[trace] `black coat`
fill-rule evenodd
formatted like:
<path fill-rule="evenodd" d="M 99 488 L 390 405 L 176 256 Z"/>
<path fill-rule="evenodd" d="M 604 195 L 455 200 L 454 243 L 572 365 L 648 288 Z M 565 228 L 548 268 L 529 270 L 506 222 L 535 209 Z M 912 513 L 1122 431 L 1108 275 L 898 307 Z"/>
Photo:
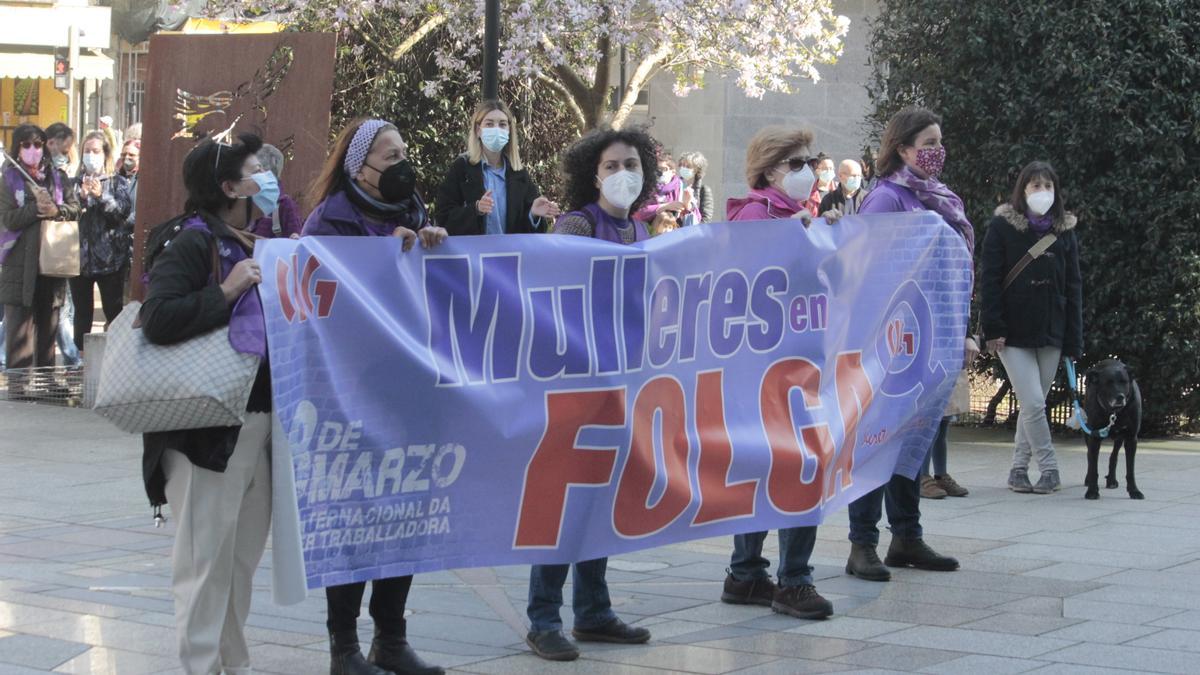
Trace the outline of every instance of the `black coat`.
<path fill-rule="evenodd" d="M 836 207 L 839 211 L 845 212 L 844 206 L 846 201 L 846 197 L 840 186 L 838 189 L 832 190 L 822 198 L 818 210 L 818 214 L 822 214 Z M 867 193 L 867 190 L 860 188 L 852 197 L 853 202 L 856 207 L 860 207 Z"/>
<path fill-rule="evenodd" d="M 157 257 L 150 272 L 148 294 L 139 314 L 147 341 L 157 344 L 170 344 L 184 341 L 228 324 L 232 311 L 218 284 L 212 283 L 212 237 L 200 230 L 186 229 L 179 233 Z M 223 473 L 235 447 L 240 427 L 235 426 L 148 433 L 144 434 L 143 475 L 146 492 L 152 506 L 166 504 L 165 477 L 162 467 L 162 456 L 168 448 L 182 452 L 195 466 Z M 269 369 L 265 361 L 259 369 L 247 409 L 261 413 L 270 410 Z M 219 233 L 224 226 L 209 220 L 210 228 Z"/>
<path fill-rule="evenodd" d="M 439 188 L 436 201 L 435 221 L 452 235 L 481 235 L 486 233 L 486 216 L 478 214 L 475 204 L 486 192 L 483 175 L 483 162 L 472 165 L 465 154 L 455 159 Z M 541 193 L 526 170 L 506 169 L 506 207 L 505 232 L 510 234 L 546 232 L 546 220 L 540 219 L 536 228 L 530 221 L 530 209 Z"/>
<path fill-rule="evenodd" d="M 20 232 L 3 266 L 0 266 L 0 304 L 33 307 L 36 288 L 43 283 L 52 289 L 53 307 L 61 306 L 65 297 L 66 284 L 64 279 L 40 275 L 39 262 L 41 235 L 41 219 L 37 215 L 36 200 L 27 184 L 22 196 L 24 204 L 18 204 L 16 195 L 11 193 L 5 180 L 0 179 L 0 226 L 10 231 Z M 62 191 L 63 203 L 59 205 L 59 214 L 55 220 L 76 220 L 80 213 L 78 198 L 72 182 L 62 169 L 50 169 L 40 185 L 55 195 L 54 180 L 50 171 L 57 175 Z M 10 168 L 5 171 L 15 171 Z"/>
<path fill-rule="evenodd" d="M 984 340 L 1004 337 L 1008 346 L 1034 348 L 1049 346 L 1060 347 L 1064 356 L 1078 357 L 1082 352 L 1082 290 L 1075 216 L 1069 214 L 1054 223 L 1053 231 L 1059 238 L 1049 249 L 1025 268 L 1006 291 L 1001 291 L 1004 278 L 1040 237 L 1030 230 L 1028 219 L 1006 203 L 996 209 L 994 217 L 989 221 L 982 249 L 979 283 Z"/>

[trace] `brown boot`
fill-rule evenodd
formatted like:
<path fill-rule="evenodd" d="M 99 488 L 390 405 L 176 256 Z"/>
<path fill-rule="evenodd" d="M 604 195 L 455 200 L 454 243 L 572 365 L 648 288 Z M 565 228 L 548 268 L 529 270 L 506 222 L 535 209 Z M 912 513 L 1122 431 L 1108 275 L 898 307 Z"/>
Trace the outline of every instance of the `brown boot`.
<path fill-rule="evenodd" d="M 721 601 L 730 604 L 772 606 L 777 590 L 775 585 L 768 576 L 739 582 L 732 574 L 728 572 L 724 585 Z"/>
<path fill-rule="evenodd" d="M 944 499 L 947 495 L 947 491 L 943 489 L 933 477 L 928 475 L 924 475 L 920 477 L 920 490 L 921 498 L 926 499 Z"/>
<path fill-rule="evenodd" d="M 948 496 L 955 497 L 964 497 L 969 494 L 969 490 L 957 483 L 949 474 L 934 477 L 936 483 Z"/>

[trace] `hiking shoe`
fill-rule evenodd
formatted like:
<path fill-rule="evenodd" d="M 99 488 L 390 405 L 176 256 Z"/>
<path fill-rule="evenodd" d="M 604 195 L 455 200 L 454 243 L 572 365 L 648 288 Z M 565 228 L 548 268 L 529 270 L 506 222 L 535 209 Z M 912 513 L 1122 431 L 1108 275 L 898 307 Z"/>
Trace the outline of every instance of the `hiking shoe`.
<path fill-rule="evenodd" d="M 834 613 L 832 603 L 820 595 L 812 584 L 807 585 L 780 587 L 776 592 L 771 607 L 774 612 L 788 615 L 801 619 L 815 620 L 826 619 Z"/>
<path fill-rule="evenodd" d="M 1033 492 L 1033 486 L 1030 481 L 1028 475 L 1028 470 L 1025 468 L 1011 468 L 1008 481 L 1008 485 L 1011 490 L 1018 493 L 1029 493 Z"/>
<path fill-rule="evenodd" d="M 947 495 L 947 491 L 943 489 L 933 477 L 928 475 L 923 475 L 920 479 L 920 496 L 924 499 L 944 499 Z"/>
<path fill-rule="evenodd" d="M 933 571 L 953 571 L 959 569 L 959 563 L 954 557 L 942 556 L 929 547 L 921 538 L 907 538 L 893 537 L 884 561 L 887 566 L 894 567 L 912 567 L 918 569 Z"/>
<path fill-rule="evenodd" d="M 949 474 L 937 476 L 934 479 L 939 487 L 949 496 L 954 497 L 964 497 L 969 494 L 969 490 L 963 487 L 954 480 Z"/>
<path fill-rule="evenodd" d="M 847 574 L 866 580 L 877 581 L 890 581 L 891 573 L 878 557 L 876 547 L 852 542 L 852 546 L 845 570 Z"/>
<path fill-rule="evenodd" d="M 746 581 L 738 581 L 732 574 L 728 572 L 724 585 L 721 601 L 730 604 L 747 605 L 772 606 L 777 593 L 777 588 L 769 577 L 756 578 Z"/>
<path fill-rule="evenodd" d="M 571 661 L 577 659 L 580 654 L 578 648 L 567 639 L 561 630 L 550 630 L 538 632 L 530 631 L 527 636 L 526 643 L 537 656 L 550 661 Z"/>
<path fill-rule="evenodd" d="M 1053 469 L 1051 470 L 1043 471 L 1040 476 L 1038 483 L 1032 487 L 1032 492 L 1038 494 L 1050 494 L 1060 489 L 1061 483 L 1058 470 Z"/>
<path fill-rule="evenodd" d="M 626 644 L 641 644 L 649 641 L 651 635 L 648 629 L 640 627 L 631 627 L 618 618 L 606 624 L 592 629 L 584 629 L 574 628 L 572 633 L 576 640 L 587 642 L 600 642 Z"/>

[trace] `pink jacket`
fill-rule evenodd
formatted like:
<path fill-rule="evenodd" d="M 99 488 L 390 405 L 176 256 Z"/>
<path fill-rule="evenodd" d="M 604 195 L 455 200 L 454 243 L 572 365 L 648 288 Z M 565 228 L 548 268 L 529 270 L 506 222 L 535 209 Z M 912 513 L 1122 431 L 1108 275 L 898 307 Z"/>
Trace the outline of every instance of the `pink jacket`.
<path fill-rule="evenodd" d="M 727 203 L 727 219 L 731 221 L 747 221 L 789 218 L 804 209 L 803 205 L 797 203 L 781 191 L 773 187 L 750 190 L 745 198 L 728 198 Z"/>

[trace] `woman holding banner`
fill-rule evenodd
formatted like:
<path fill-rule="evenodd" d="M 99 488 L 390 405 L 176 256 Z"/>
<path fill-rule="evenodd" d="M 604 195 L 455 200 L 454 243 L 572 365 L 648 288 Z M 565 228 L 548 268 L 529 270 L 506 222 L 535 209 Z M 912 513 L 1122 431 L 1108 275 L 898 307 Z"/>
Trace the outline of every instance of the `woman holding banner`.
<path fill-rule="evenodd" d="M 508 106 L 500 100 L 485 100 L 478 105 L 472 117 L 467 135 L 467 152 L 454 160 L 438 191 L 436 220 L 444 225 L 451 234 L 462 235 L 546 232 L 548 221 L 559 215 L 559 206 L 542 195 L 521 161 L 517 124 Z"/>
<path fill-rule="evenodd" d="M 947 153 L 941 141 L 940 117 L 925 108 L 909 107 L 895 114 L 886 125 L 875 166 L 880 177 L 877 187 L 867 195 L 859 209 L 859 214 L 890 213 L 933 210 L 962 236 L 969 251 L 974 251 L 974 231 L 964 212 L 962 200 L 938 179 Z M 849 504 L 851 552 L 846 565 L 847 573 L 867 580 L 890 581 L 889 567 L 907 567 L 935 571 L 954 571 L 960 566 L 955 558 L 938 554 L 923 541 L 919 507 L 921 488 L 917 481 L 894 473 L 888 483 Z M 887 555 L 882 563 L 876 552 L 879 536 L 878 523 L 881 518 L 885 495 L 892 538 Z M 965 350 L 968 361 L 979 351 L 973 340 L 967 336 Z"/>
<path fill-rule="evenodd" d="M 762 554 L 767 531 L 735 535 L 733 552 L 721 599 L 725 603 L 768 606 L 777 612 L 803 619 L 824 619 L 833 614 L 833 604 L 816 591 L 809 561 L 815 546 L 817 526 L 778 529 L 780 556 L 777 587 L 768 574 L 769 562 Z M 811 193 L 815 178 L 809 164 L 813 135 L 806 129 L 772 126 L 760 130 L 748 144 L 746 160 L 746 175 L 750 191 L 746 198 L 727 200 L 727 216 L 732 221 L 762 220 L 811 217 L 803 201 Z"/>
<path fill-rule="evenodd" d="M 650 238 L 645 223 L 633 219 L 630 214 L 653 195 L 657 187 L 656 142 L 641 129 L 593 130 L 568 149 L 562 159 L 567 201 L 572 211 L 560 217 L 555 225 L 555 233 L 591 237 L 621 244 L 629 244 Z M 574 563 L 573 636 L 579 641 L 631 644 L 645 643 L 651 638 L 648 629 L 626 625 L 613 611 L 605 577 L 607 557 Z M 547 660 L 568 661 L 578 658 L 580 650 L 563 635 L 560 612 L 563 602 L 562 591 L 571 564 L 532 565 L 527 613 L 532 625 L 526 641 L 535 654 Z"/>
<path fill-rule="evenodd" d="M 392 236 L 403 239 L 403 250 L 409 250 L 418 239 L 426 249 L 445 241 L 447 231 L 432 224 L 424 203 L 416 189 L 416 173 L 407 158 L 407 147 L 395 125 L 382 120 L 360 118 L 349 123 L 335 140 L 333 149 L 308 196 L 315 207 L 303 226 L 303 235 Z M 357 621 L 366 584 L 362 582 L 326 587 L 328 625 L 331 641 L 331 675 L 382 675 L 393 674 L 441 675 L 443 668 L 425 663 L 407 641 L 405 609 L 413 577 L 405 576 L 373 580 L 369 610 L 375 625 L 374 639 L 367 659 L 362 654 L 358 643 Z"/>

